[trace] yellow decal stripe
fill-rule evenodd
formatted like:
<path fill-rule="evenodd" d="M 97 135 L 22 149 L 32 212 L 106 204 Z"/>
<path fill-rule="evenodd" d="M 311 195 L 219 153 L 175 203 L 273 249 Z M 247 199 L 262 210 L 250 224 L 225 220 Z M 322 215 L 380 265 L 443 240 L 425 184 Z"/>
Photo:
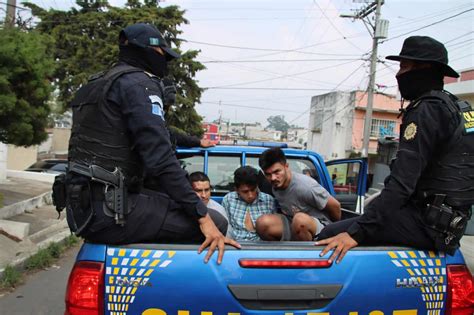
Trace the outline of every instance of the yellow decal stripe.
<path fill-rule="evenodd" d="M 157 259 L 153 260 L 153 261 L 150 265 L 150 267 L 154 267 L 161 261 L 158 259 Z"/>
<path fill-rule="evenodd" d="M 143 258 L 145 258 L 149 256 L 151 252 L 151 250 L 144 250 L 141 256 Z"/>
<path fill-rule="evenodd" d="M 389 254 L 389 256 L 393 259 L 397 259 L 398 258 L 395 252 L 391 251 L 387 253 Z"/>
<path fill-rule="evenodd" d="M 125 256 L 126 252 L 126 250 L 124 249 L 120 249 L 119 252 L 119 256 L 121 257 Z"/>

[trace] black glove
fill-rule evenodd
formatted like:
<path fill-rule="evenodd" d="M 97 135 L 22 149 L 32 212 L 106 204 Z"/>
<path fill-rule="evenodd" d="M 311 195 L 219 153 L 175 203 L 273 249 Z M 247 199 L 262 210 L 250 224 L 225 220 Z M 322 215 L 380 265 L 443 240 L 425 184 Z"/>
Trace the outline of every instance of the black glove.
<path fill-rule="evenodd" d="M 163 85 L 164 103 L 165 110 L 167 110 L 172 106 L 175 104 L 177 90 L 175 85 L 173 81 L 169 78 L 164 78 L 162 81 Z"/>

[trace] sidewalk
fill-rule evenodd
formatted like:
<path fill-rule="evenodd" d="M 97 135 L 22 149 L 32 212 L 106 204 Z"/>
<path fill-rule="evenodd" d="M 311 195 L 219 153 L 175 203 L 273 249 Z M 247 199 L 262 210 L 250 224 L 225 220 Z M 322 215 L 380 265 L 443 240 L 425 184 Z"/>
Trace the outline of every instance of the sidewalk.
<path fill-rule="evenodd" d="M 0 209 L 0 275 L 6 265 L 16 265 L 20 264 L 39 250 L 47 246 L 51 243 L 61 241 L 70 235 L 65 218 L 65 213 L 62 213 L 60 219 L 58 219 L 58 214 L 52 204 L 51 195 L 51 183 L 37 180 L 14 178 L 10 177 L 5 181 L 0 183 L 0 192 L 4 198 L 3 205 Z"/>

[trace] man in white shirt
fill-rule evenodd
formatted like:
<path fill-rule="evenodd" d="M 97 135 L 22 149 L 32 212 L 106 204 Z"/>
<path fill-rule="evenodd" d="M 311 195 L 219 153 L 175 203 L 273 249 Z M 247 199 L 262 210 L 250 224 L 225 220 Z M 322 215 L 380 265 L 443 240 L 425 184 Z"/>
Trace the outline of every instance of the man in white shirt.
<path fill-rule="evenodd" d="M 226 219 L 227 223 L 229 220 L 226 212 L 223 206 L 222 206 L 217 202 L 210 198 L 211 196 L 211 190 L 210 179 L 205 173 L 197 171 L 199 172 L 194 172 L 189 175 L 189 180 L 193 189 L 197 195 L 203 202 L 207 207 L 207 208 L 215 211 L 222 215 Z M 226 232 L 227 237 L 230 237 L 232 228 L 230 224 L 228 224 L 227 233 Z"/>

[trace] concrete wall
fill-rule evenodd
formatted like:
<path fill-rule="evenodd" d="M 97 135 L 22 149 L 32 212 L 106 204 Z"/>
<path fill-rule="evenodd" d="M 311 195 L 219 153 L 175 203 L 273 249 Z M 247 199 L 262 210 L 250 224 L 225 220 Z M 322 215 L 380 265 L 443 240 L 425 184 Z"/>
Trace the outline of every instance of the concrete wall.
<path fill-rule="evenodd" d="M 8 147 L 7 145 L 1 142 L 0 143 L 0 182 L 6 180 L 7 159 L 7 155 Z"/>
<path fill-rule="evenodd" d="M 8 145 L 7 164 L 7 170 L 23 170 L 25 169 L 37 161 L 38 151 L 38 146 L 23 147 L 19 147 L 12 145 Z"/>
<path fill-rule="evenodd" d="M 68 128 L 54 128 L 53 131 L 53 138 L 52 151 L 57 154 L 63 154 L 67 153 L 68 150 L 69 140 L 71 134 L 71 130 Z"/>
<path fill-rule="evenodd" d="M 313 150 L 322 155 L 325 160 L 337 159 L 346 157 L 350 154 L 351 148 L 352 121 L 353 109 L 353 94 L 349 92 L 334 92 L 313 97 L 311 103 L 308 144 L 308 149 Z"/>

